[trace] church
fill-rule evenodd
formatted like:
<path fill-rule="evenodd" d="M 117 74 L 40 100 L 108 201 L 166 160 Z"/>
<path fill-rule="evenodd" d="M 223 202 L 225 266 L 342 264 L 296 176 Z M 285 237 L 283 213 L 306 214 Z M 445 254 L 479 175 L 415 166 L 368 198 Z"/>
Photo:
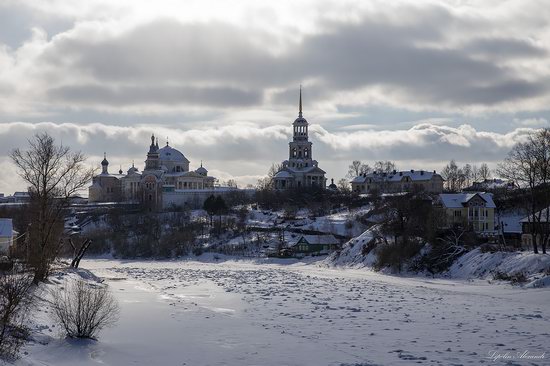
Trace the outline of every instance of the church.
<path fill-rule="evenodd" d="M 164 147 L 159 148 L 158 140 L 152 135 L 144 169 L 140 172 L 133 164 L 124 175 L 120 169 L 116 175 L 109 172 L 109 163 L 105 154 L 102 163 L 102 173 L 93 177 L 92 184 L 89 188 L 89 202 L 139 202 L 151 211 L 174 206 L 181 206 L 200 207 L 206 198 L 211 194 L 218 195 L 223 194 L 228 191 L 228 187 L 215 187 L 216 178 L 208 175 L 207 169 L 201 164 L 197 170 L 190 170 L 190 161 L 178 150 L 170 146 L 168 141 Z"/>
<path fill-rule="evenodd" d="M 325 171 L 318 167 L 318 162 L 313 160 L 312 147 L 312 143 L 309 139 L 308 134 L 308 130 L 309 122 L 303 117 L 302 108 L 302 92 L 300 86 L 299 107 L 298 117 L 293 123 L 293 139 L 289 144 L 289 159 L 284 161 L 280 170 L 274 175 L 274 184 L 276 189 L 306 188 L 318 187 L 324 189 L 326 185 Z"/>

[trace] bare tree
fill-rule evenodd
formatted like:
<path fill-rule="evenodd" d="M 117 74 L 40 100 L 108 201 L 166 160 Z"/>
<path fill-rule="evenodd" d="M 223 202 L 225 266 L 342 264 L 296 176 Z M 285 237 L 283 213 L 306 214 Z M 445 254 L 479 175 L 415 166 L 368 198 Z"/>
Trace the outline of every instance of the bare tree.
<path fill-rule="evenodd" d="M 348 193 L 351 191 L 350 184 L 348 180 L 344 178 L 342 178 L 337 182 L 337 186 L 340 191 L 344 193 Z"/>
<path fill-rule="evenodd" d="M 529 213 L 528 222 L 532 238 L 534 253 L 538 253 L 538 244 L 540 243 L 543 253 L 546 253 L 547 242 L 550 238 L 550 230 L 548 230 L 548 224 L 550 221 L 550 210 L 544 210 L 550 203 L 550 129 L 542 129 L 530 134 L 526 142 L 518 143 L 510 152 L 508 156 L 503 163 L 499 165 L 498 170 L 499 175 L 517 184 L 521 187 L 527 190 L 530 199 L 525 202 Z"/>
<path fill-rule="evenodd" d="M 267 176 L 263 178 L 258 180 L 257 187 L 259 189 L 273 189 L 274 187 L 274 176 L 283 168 L 283 164 L 277 164 L 273 163 L 268 171 Z"/>
<path fill-rule="evenodd" d="M 0 357 L 4 359 L 14 358 L 17 354 L 19 349 L 23 343 L 27 330 L 24 325 L 24 321 L 28 316 L 28 312 L 33 301 L 32 291 L 31 293 L 32 277 L 25 274 L 15 273 L 2 273 L 0 276 Z"/>
<path fill-rule="evenodd" d="M 482 163 L 479 169 L 479 174 L 481 179 L 485 180 L 490 178 L 491 174 L 491 170 L 490 169 L 486 163 Z"/>
<path fill-rule="evenodd" d="M 99 331 L 105 327 L 114 325 L 118 318 L 119 308 L 117 303 L 107 286 L 101 285 L 92 285 L 81 279 L 79 279 L 68 284 L 66 288 L 56 286 L 51 292 L 52 303 L 54 320 L 63 328 L 68 336 L 74 338 L 95 338 Z"/>
<path fill-rule="evenodd" d="M 386 173 L 388 174 L 395 170 L 397 170 L 397 168 L 394 162 L 388 161 L 376 161 L 374 165 L 374 171 L 380 174 L 381 173 Z"/>
<path fill-rule="evenodd" d="M 30 246 L 28 262 L 34 269 L 34 283 L 42 282 L 48 275 L 51 264 L 55 259 L 60 249 L 63 227 L 63 213 L 69 203 L 69 198 L 87 185 L 93 176 L 95 170 L 85 167 L 85 156 L 79 152 L 71 152 L 69 147 L 61 145 L 57 146 L 53 137 L 46 133 L 42 133 L 34 136 L 29 142 L 29 149 L 25 151 L 18 148 L 12 151 L 10 155 L 12 160 L 18 169 L 18 173 L 29 185 L 29 191 L 31 198 L 30 209 L 32 218 L 29 230 L 28 242 Z"/>
<path fill-rule="evenodd" d="M 453 191 L 457 191 L 460 189 L 459 184 L 459 169 L 455 161 L 456 160 L 451 160 L 443 169 L 441 172 L 441 176 L 445 179 L 446 185 L 448 190 Z"/>
<path fill-rule="evenodd" d="M 226 183 L 227 187 L 237 188 L 237 182 L 233 179 L 229 179 Z"/>
<path fill-rule="evenodd" d="M 471 178 L 473 182 L 477 182 L 480 177 L 478 165 L 474 164 L 471 169 Z"/>
<path fill-rule="evenodd" d="M 354 160 L 348 167 L 348 172 L 346 176 L 347 178 L 352 179 L 359 176 L 363 174 L 367 174 L 371 172 L 372 172 L 372 168 L 367 164 L 363 164 L 362 162 L 358 160 Z"/>
<path fill-rule="evenodd" d="M 472 166 L 469 164 L 465 164 L 463 168 L 462 167 L 462 172 L 464 183 L 465 186 L 468 187 L 471 185 L 472 175 Z"/>
<path fill-rule="evenodd" d="M 92 240 L 88 239 L 86 239 L 77 247 L 73 241 L 72 238 L 69 238 L 68 241 L 73 250 L 73 259 L 71 263 L 71 267 L 76 268 L 78 268 L 81 260 L 85 254 L 92 242 Z"/>

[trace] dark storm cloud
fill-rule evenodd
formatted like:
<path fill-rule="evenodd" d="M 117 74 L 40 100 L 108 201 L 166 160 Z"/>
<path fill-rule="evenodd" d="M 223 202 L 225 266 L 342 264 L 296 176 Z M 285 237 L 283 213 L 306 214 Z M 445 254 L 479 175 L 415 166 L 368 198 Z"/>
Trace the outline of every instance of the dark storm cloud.
<path fill-rule="evenodd" d="M 517 57 L 521 58 L 532 57 L 540 57 L 548 55 L 548 51 L 532 43 L 531 41 L 519 39 L 491 38 L 478 38 L 467 43 L 464 47 L 465 51 L 472 54 L 479 54 L 494 57 L 496 61 L 500 57 L 508 57 L 512 58 Z"/>
<path fill-rule="evenodd" d="M 304 80 L 315 80 L 316 100 L 330 100 L 337 92 L 362 90 L 377 86 L 406 102 L 424 105 L 443 105 L 455 107 L 478 105 L 490 106 L 506 102 L 532 98 L 548 91 L 545 78 L 526 80 L 510 67 L 500 66 L 490 58 L 475 57 L 481 52 L 501 59 L 523 57 L 544 56 L 547 52 L 525 40 L 477 38 L 463 46 L 447 46 L 447 27 L 458 28 L 470 25 L 440 7 L 416 9 L 400 24 L 368 15 L 356 24 L 328 22 L 321 32 L 304 36 L 302 40 L 279 53 L 271 53 L 268 45 L 275 40 L 266 34 L 251 34 L 245 29 L 221 23 L 202 23 L 184 24 L 167 18 L 140 25 L 116 36 L 83 37 L 81 33 L 58 38 L 42 57 L 51 66 L 62 65 L 64 71 L 75 74 L 74 85 L 54 87 L 48 91 L 55 100 L 89 104 L 128 105 L 142 103 L 155 103 L 163 105 L 187 104 L 208 105 L 215 107 L 260 105 L 263 100 L 261 90 L 276 88 L 284 91 L 274 94 L 274 102 L 290 101 L 298 83 Z M 80 82 L 78 75 L 94 78 L 95 84 Z M 178 86 L 166 86 L 167 82 Z"/>
<path fill-rule="evenodd" d="M 121 86 L 117 87 L 105 85 L 74 85 L 60 87 L 49 90 L 49 94 L 52 99 L 85 104 L 97 104 L 115 106 L 122 106 L 140 104 L 152 104 L 161 103 L 165 105 L 203 105 L 219 107 L 243 107 L 260 103 L 263 95 L 257 91 L 246 91 L 228 87 L 208 87 L 170 86 L 153 85 Z"/>
<path fill-rule="evenodd" d="M 216 23 L 184 24 L 171 19 L 162 19 L 138 26 L 117 36 L 103 38 L 99 40 L 78 36 L 60 38 L 44 56 L 45 61 L 51 64 L 62 62 L 65 66 L 76 71 L 83 70 L 102 82 L 151 81 L 155 82 L 208 83 L 218 83 L 227 82 L 262 85 L 273 83 L 281 75 L 285 62 L 278 63 L 276 58 L 270 55 L 265 48 L 252 42 L 247 31 L 231 25 Z"/>

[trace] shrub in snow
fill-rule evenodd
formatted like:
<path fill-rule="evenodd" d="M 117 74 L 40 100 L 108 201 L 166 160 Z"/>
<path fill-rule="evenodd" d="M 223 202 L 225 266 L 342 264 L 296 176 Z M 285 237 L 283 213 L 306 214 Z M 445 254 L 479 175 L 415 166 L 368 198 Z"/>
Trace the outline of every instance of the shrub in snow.
<path fill-rule="evenodd" d="M 513 284 L 519 284 L 527 282 L 527 277 L 524 272 L 519 272 L 511 274 L 501 271 L 495 271 L 493 274 L 493 279 L 496 280 L 510 281 Z"/>
<path fill-rule="evenodd" d="M 24 321 L 32 304 L 33 298 L 31 291 L 32 281 L 32 277 L 26 274 L 10 273 L 0 273 L 0 357 L 3 359 L 12 359 L 16 356 L 28 333 L 27 329 L 24 325 Z"/>
<path fill-rule="evenodd" d="M 75 338 L 89 338 L 94 339 L 99 331 L 105 327 L 113 325 L 116 321 L 118 317 L 119 309 L 118 304 L 109 290 L 107 286 L 92 285 L 81 279 L 70 282 L 65 288 L 59 287 L 54 288 L 51 293 L 53 308 L 53 315 L 58 324 L 65 330 L 67 336 Z"/>
<path fill-rule="evenodd" d="M 401 272 L 404 265 L 411 261 L 412 258 L 419 254 L 424 244 L 422 241 L 411 239 L 405 240 L 395 243 L 391 243 L 378 246 L 377 253 L 377 259 L 374 265 L 374 270 L 380 270 L 386 267 L 388 267 L 395 271 Z"/>

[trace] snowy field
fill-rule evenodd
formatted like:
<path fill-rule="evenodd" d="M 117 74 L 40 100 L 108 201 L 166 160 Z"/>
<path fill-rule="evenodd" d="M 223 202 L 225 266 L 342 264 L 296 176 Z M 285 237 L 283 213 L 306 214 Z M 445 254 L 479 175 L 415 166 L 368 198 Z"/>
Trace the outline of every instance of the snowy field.
<path fill-rule="evenodd" d="M 44 322 L 42 342 L 28 345 L 18 365 L 313 365 L 464 365 L 493 364 L 537 365 L 550 363 L 550 289 L 524 289 L 505 284 L 490 284 L 486 281 L 457 281 L 394 277 L 363 270 L 326 269 L 312 264 L 259 264 L 230 261 L 217 264 L 188 261 L 146 262 L 103 260 L 86 260 L 81 265 L 107 280 L 121 305 L 121 316 L 117 326 L 103 331 L 98 342 L 79 342 L 60 339 L 45 316 L 39 317 Z M 546 351 L 545 359 L 526 359 L 530 355 L 540 355 Z M 514 358 L 494 360 L 488 356 L 507 355 Z M 524 354 L 523 358 L 517 358 L 517 352 Z"/>

